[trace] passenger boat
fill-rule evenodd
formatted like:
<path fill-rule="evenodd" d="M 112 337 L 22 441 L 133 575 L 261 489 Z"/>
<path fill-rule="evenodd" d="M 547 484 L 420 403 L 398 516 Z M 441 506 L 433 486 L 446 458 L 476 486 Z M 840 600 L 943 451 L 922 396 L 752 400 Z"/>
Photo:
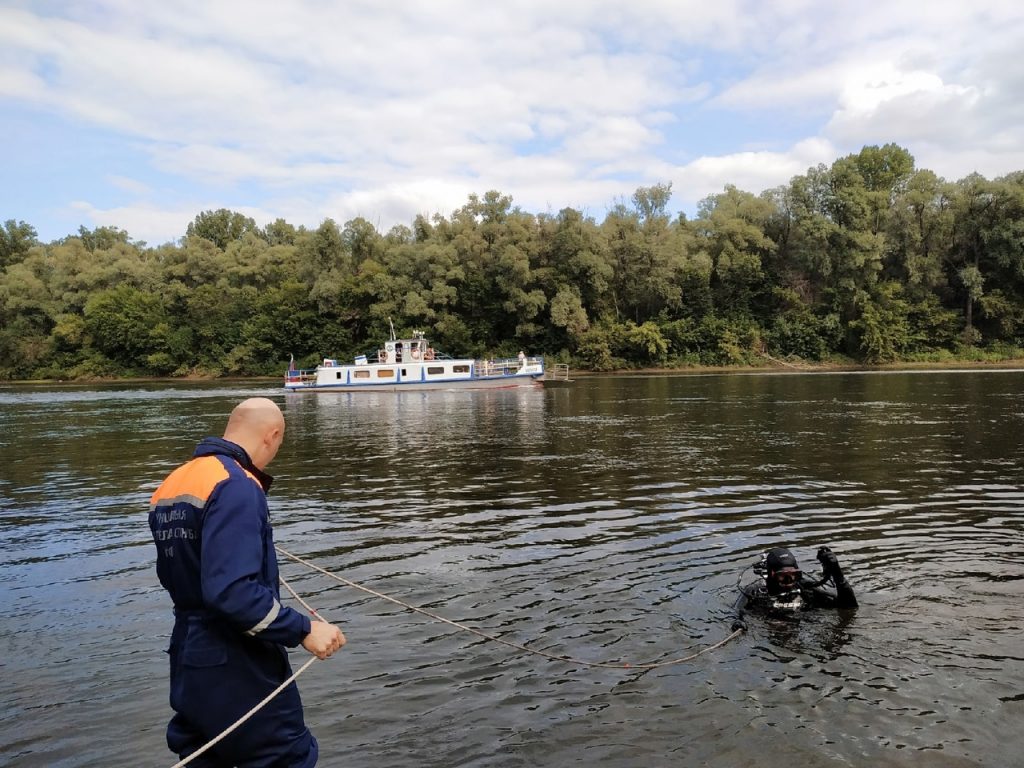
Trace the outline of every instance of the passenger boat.
<path fill-rule="evenodd" d="M 345 391 L 387 391 L 504 388 L 541 385 L 544 378 L 544 361 L 542 357 L 527 356 L 522 352 L 514 359 L 455 359 L 437 352 L 430 346 L 423 333 L 416 332 L 412 339 L 398 339 L 393 336 L 376 353 L 375 359 L 362 355 L 355 357 L 352 364 L 340 363 L 337 359 L 325 358 L 315 369 L 299 370 L 290 365 L 285 375 L 284 388 L 295 391 L 316 390 Z"/>

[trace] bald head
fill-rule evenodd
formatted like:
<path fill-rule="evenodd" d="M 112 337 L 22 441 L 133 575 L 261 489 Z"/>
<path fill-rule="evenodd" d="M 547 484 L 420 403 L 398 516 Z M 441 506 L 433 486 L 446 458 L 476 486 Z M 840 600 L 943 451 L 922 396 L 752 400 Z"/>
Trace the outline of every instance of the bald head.
<path fill-rule="evenodd" d="M 284 417 L 276 403 L 268 398 L 249 398 L 235 407 L 230 416 L 224 434 L 224 438 L 244 448 L 256 467 L 262 470 L 274 459 L 283 439 L 285 428 Z"/>

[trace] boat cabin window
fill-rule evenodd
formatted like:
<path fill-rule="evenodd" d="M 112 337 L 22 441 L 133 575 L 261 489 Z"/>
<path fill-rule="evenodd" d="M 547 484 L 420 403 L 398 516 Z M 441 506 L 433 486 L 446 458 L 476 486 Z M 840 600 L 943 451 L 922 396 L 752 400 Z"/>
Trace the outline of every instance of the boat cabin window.
<path fill-rule="evenodd" d="M 370 371 L 359 370 L 352 373 L 352 378 L 357 379 L 370 379 Z"/>
<path fill-rule="evenodd" d="M 378 378 L 392 378 L 396 375 L 394 369 L 378 369 L 377 374 Z"/>
<path fill-rule="evenodd" d="M 469 365 L 461 364 L 463 365 L 457 365 L 453 366 L 453 373 L 469 373 Z"/>
<path fill-rule="evenodd" d="M 444 369 L 443 366 L 428 366 L 427 371 L 427 375 L 440 375 L 444 373 Z"/>
<path fill-rule="evenodd" d="M 341 378 L 342 380 L 342 373 L 343 372 L 340 371 L 336 372 L 336 379 L 340 380 Z"/>

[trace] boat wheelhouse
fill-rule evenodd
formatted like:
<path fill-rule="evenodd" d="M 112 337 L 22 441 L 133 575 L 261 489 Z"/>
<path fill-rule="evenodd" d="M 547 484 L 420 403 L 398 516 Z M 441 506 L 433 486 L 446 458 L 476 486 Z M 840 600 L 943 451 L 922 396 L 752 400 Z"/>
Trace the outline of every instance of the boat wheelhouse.
<path fill-rule="evenodd" d="M 291 368 L 286 372 L 284 385 L 287 390 L 390 391 L 444 389 L 489 389 L 539 385 L 544 380 L 544 361 L 542 357 L 526 356 L 522 351 L 516 359 L 456 359 L 436 352 L 420 331 L 408 339 L 391 338 L 373 356 L 361 355 L 354 358 L 353 364 L 341 363 L 336 359 L 326 358 L 315 369 L 299 370 Z"/>

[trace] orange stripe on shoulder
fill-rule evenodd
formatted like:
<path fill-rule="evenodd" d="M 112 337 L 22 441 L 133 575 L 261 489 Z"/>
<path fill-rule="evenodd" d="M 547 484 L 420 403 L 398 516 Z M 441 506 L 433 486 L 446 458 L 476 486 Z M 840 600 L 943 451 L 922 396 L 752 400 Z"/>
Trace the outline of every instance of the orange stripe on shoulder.
<path fill-rule="evenodd" d="M 250 479 L 258 486 L 262 489 L 262 486 L 258 478 L 254 474 L 244 467 L 239 465 L 242 470 L 245 474 Z"/>
<path fill-rule="evenodd" d="M 216 456 L 204 456 L 192 460 L 172 472 L 150 498 L 150 506 L 156 505 L 163 500 L 172 500 L 188 496 L 205 503 L 218 483 L 228 478 L 229 474 Z"/>

